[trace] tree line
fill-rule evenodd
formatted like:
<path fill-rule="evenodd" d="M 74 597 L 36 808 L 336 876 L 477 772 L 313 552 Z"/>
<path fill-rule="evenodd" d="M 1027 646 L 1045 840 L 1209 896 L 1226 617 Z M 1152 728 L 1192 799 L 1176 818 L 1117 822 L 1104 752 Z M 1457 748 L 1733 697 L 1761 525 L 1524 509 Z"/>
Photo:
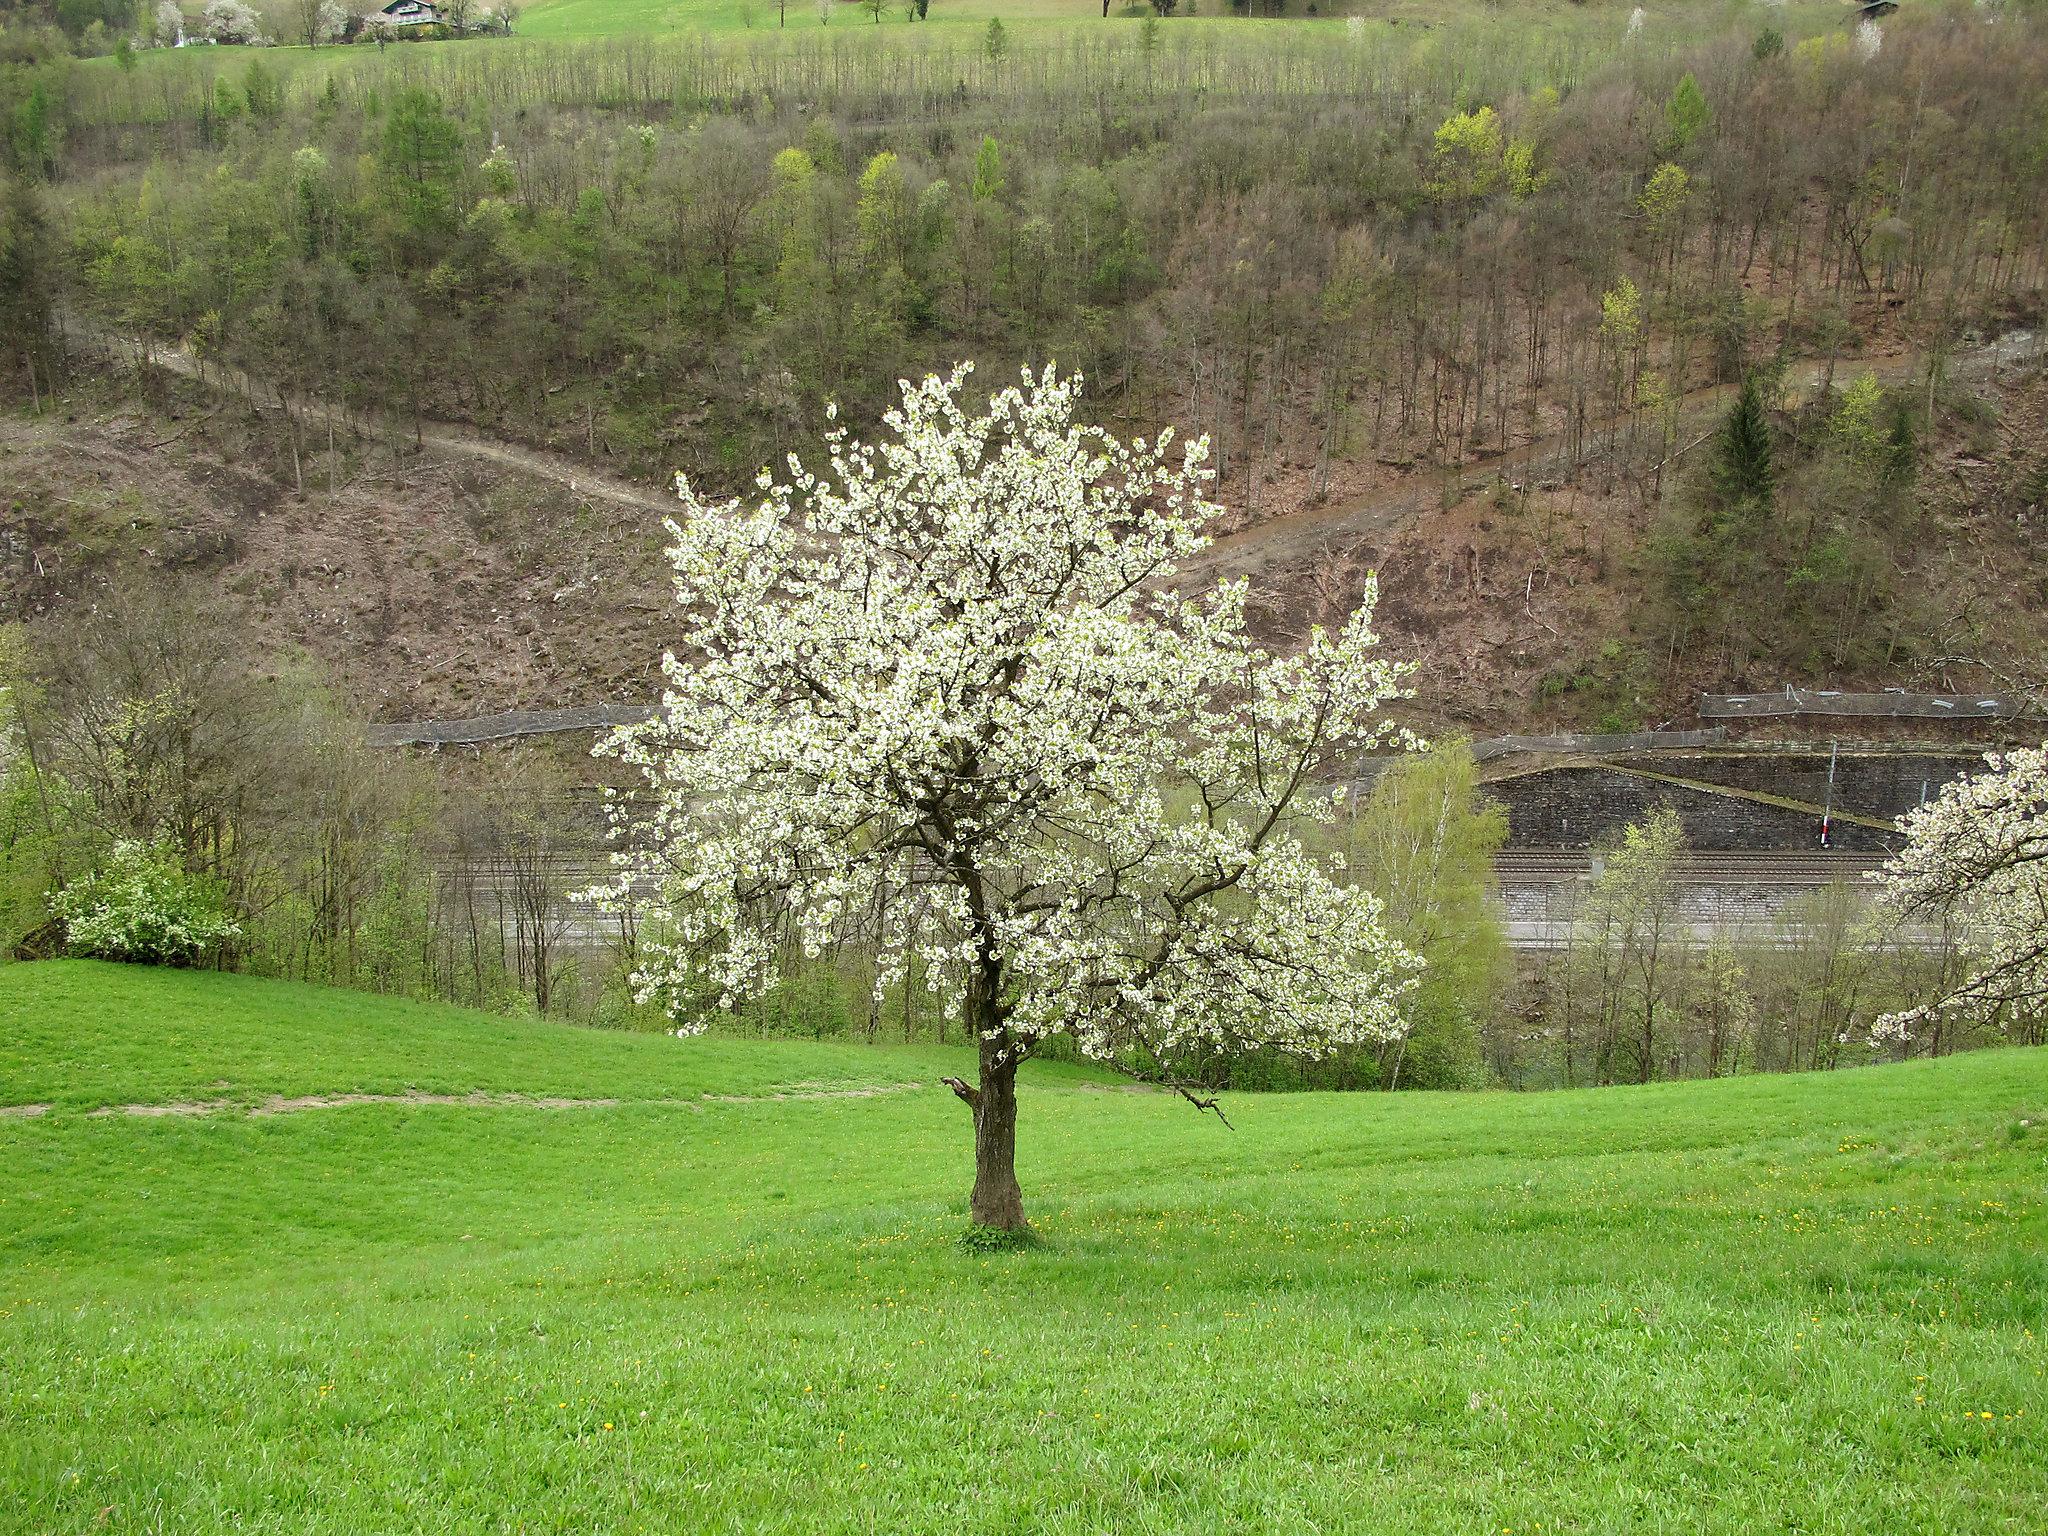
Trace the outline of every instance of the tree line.
<path fill-rule="evenodd" d="M 622 1007 L 603 945 L 572 953 L 563 859 L 595 836 L 595 817 L 579 807 L 561 767 L 534 753 L 507 754 L 457 770 L 368 748 L 349 710 L 310 665 L 268 671 L 251 665 L 231 622 L 184 594 L 116 591 L 90 615 L 37 635 L 0 633 L 0 947 L 19 959 L 75 952 L 218 967 L 482 1006 L 604 1017 Z M 142 894 L 143 909 L 109 913 L 113 943 L 78 942 L 76 896 L 124 889 Z M 197 922 L 212 937 L 190 944 L 164 929 Z"/>
<path fill-rule="evenodd" d="M 1515 1087 L 1580 1086 L 1781 1071 L 1824 1070 L 1913 1054 L 1939 1054 L 2038 1034 L 2038 1024 L 2011 1036 L 2003 1019 L 1944 1016 L 1910 1039 L 1887 1028 L 1890 1017 L 1950 992 L 1966 972 L 1964 935 L 1940 913 L 1922 914 L 1913 931 L 1878 913 L 1875 889 L 1838 879 L 1747 925 L 1726 923 L 1704 934 L 1674 869 L 1686 846 L 1678 817 L 1659 810 L 1599 848 L 1595 875 L 1571 895 L 1555 947 L 1537 953 L 1519 968 L 1515 986 L 1488 1022 L 1483 1041 L 1488 1078 Z"/>

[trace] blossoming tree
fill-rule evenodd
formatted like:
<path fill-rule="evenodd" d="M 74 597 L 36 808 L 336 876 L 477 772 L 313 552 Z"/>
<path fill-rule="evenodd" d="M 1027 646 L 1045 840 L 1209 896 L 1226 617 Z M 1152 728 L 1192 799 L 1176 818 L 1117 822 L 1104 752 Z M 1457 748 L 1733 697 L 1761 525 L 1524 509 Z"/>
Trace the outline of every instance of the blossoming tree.
<path fill-rule="evenodd" d="M 1920 1024 L 1941 1013 L 1954 1013 L 1993 1023 L 2038 1028 L 2048 1004 L 2048 747 L 1987 754 L 1987 772 L 1949 784 L 1939 796 L 1901 819 L 1908 841 L 1875 875 L 1883 887 L 1882 905 L 1897 917 L 1933 915 L 1958 920 L 1972 963 L 1967 977 L 1936 1000 L 1878 1021 L 1874 1035 L 1902 1040 Z"/>
<path fill-rule="evenodd" d="M 880 445 L 833 436 L 829 474 L 761 475 L 753 504 L 706 505 L 679 476 L 683 515 L 667 525 L 685 646 L 664 658 L 667 687 L 656 719 L 621 731 L 603 747 L 639 769 L 649 790 L 622 825 L 615 898 L 653 889 L 657 926 L 638 984 L 690 1030 L 711 1006 L 730 1007 L 773 986 L 785 934 L 811 954 L 850 936 L 875 946 L 878 990 L 903 981 L 914 954 L 945 1009 L 979 1040 L 978 1081 L 946 1080 L 974 1115 L 973 1222 L 1006 1231 L 1025 1225 L 1014 1160 L 1018 1066 L 1061 1032 L 1100 1060 L 1209 1043 L 1270 1045 L 1311 1055 L 1400 1034 L 1400 1001 L 1420 963 L 1382 929 L 1379 904 L 1304 846 L 1302 823 L 1331 817 L 1340 797 L 1317 780 L 1329 756 L 1396 738 L 1380 707 L 1402 693 L 1403 668 L 1376 655 L 1371 596 L 1338 634 L 1317 630 L 1296 654 L 1271 655 L 1248 636 L 1242 582 L 1188 598 L 1165 583 L 1219 511 L 1201 498 L 1207 444 L 1121 440 L 1073 421 L 1078 378 L 1029 374 L 973 416 L 961 404 L 966 366 L 905 389 Z"/>

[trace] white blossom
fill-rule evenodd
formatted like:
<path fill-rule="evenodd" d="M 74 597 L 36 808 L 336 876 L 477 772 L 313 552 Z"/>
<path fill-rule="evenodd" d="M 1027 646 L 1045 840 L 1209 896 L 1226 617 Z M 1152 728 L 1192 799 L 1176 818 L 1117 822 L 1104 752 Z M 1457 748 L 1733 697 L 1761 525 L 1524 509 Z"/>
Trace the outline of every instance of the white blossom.
<path fill-rule="evenodd" d="M 1882 911 L 1896 918 L 1938 915 L 1957 923 L 1972 965 L 1969 977 L 1934 1002 L 1880 1019 L 1872 1029 L 1875 1039 L 1902 1039 L 1927 1020 L 1949 1012 L 2005 1025 L 2048 1006 L 2048 747 L 1987 754 L 1985 773 L 1949 784 L 1938 797 L 1900 819 L 1907 843 L 1872 877 L 1880 882 Z"/>
<path fill-rule="evenodd" d="M 255 12 L 241 0 L 208 0 L 201 17 L 205 34 L 216 42 L 225 44 L 252 43 L 260 41 L 261 25 Z"/>
<path fill-rule="evenodd" d="M 68 951 L 76 955 L 150 964 L 188 965 L 240 933 L 240 926 L 228 916 L 217 882 L 187 874 L 170 853 L 132 840 L 115 843 L 103 867 L 51 897 L 52 912 L 63 926 Z"/>
<path fill-rule="evenodd" d="M 1165 584 L 1178 563 L 1207 544 L 1206 443 L 1121 439 L 1072 421 L 1080 379 L 1027 373 L 976 416 L 962 408 L 967 367 L 904 386 L 881 443 L 853 442 L 835 428 L 827 473 L 790 461 L 786 480 L 762 471 L 753 503 L 707 504 L 679 477 L 683 514 L 668 524 L 682 631 L 658 716 L 600 746 L 638 768 L 650 791 L 624 836 L 612 901 L 655 885 L 661 928 L 638 984 L 686 1029 L 702 1028 L 704 1004 L 732 1007 L 774 985 L 780 931 L 811 954 L 852 935 L 876 947 L 879 989 L 900 981 L 913 954 L 947 1015 L 966 1020 L 1010 1066 L 1061 1032 L 1100 1059 L 1137 1047 L 1165 1054 L 1199 1043 L 1263 1043 L 1309 1054 L 1396 1037 L 1419 961 L 1383 930 L 1378 900 L 1332 875 L 1295 835 L 1304 819 L 1328 819 L 1335 800 L 1316 780 L 1327 756 L 1407 739 L 1381 715 L 1407 670 L 1377 655 L 1372 596 L 1339 632 L 1315 631 L 1298 654 L 1271 654 L 1249 638 L 1243 581 L 1188 598 Z"/>

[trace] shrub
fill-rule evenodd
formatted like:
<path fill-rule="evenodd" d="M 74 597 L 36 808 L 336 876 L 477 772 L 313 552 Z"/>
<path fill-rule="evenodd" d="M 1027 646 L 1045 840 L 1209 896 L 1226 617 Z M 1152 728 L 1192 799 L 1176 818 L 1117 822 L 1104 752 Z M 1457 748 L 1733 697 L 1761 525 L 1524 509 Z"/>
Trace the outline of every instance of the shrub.
<path fill-rule="evenodd" d="M 181 966 L 191 964 L 241 931 L 228 913 L 219 881 L 186 872 L 169 852 L 132 841 L 117 842 L 106 865 L 84 880 L 53 896 L 52 909 L 64 928 L 67 950 L 74 955 L 126 962 Z"/>
<path fill-rule="evenodd" d="M 995 1227 L 976 1223 L 969 1225 L 958 1238 L 959 1246 L 971 1253 L 984 1256 L 1018 1251 L 1038 1247 L 1042 1241 L 1037 1233 L 1028 1226 L 1016 1229 Z"/>

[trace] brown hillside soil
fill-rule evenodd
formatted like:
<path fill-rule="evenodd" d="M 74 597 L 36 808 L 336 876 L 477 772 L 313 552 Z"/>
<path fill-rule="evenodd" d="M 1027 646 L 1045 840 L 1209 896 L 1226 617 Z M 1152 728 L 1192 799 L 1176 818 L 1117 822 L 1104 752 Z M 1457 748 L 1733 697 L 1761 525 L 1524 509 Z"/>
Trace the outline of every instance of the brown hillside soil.
<path fill-rule="evenodd" d="M 114 380 L 98 379 L 75 391 L 60 414 L 0 417 L 0 610 L 10 617 L 44 621 L 105 600 L 129 581 L 176 581 L 227 606 L 260 654 L 284 666 L 295 653 L 313 657 L 375 718 L 407 718 L 646 696 L 658 674 L 658 619 L 667 598 L 657 514 L 604 496 L 578 496 L 554 480 L 468 457 L 358 442 L 339 454 L 330 496 L 324 455 L 308 458 L 305 495 L 295 494 L 289 453 L 275 425 L 181 383 L 152 409 L 124 400 Z"/>
<path fill-rule="evenodd" d="M 153 375 L 142 403 L 128 373 L 85 377 L 50 415 L 0 415 L 0 618 L 54 622 L 140 581 L 174 581 L 225 605 L 272 665 L 310 656 L 374 719 L 450 716 L 649 697 L 668 628 L 660 489 L 590 484 L 570 461 L 463 441 L 401 445 L 340 437 L 337 455 L 307 454 L 300 494 L 281 420 L 187 379 Z M 1314 499 L 1308 462 L 1272 465 L 1258 477 L 1259 517 L 1196 564 L 1192 580 L 1247 574 L 1263 631 L 1283 641 L 1350 611 L 1370 570 L 1381 573 L 1381 625 L 1391 652 L 1418 660 L 1416 716 L 1481 732 L 1692 723 L 1695 692 L 1798 684 L 1972 689 L 2006 685 L 2048 655 L 2048 566 L 2040 552 L 2043 513 L 2028 497 L 2048 492 L 2048 381 L 1970 380 L 1987 405 L 1948 416 L 1920 476 L 1921 527 L 1900 563 L 1918 626 L 1941 644 L 1876 676 L 1729 678 L 1667 659 L 1652 636 L 1645 543 L 1655 518 L 1654 486 L 1595 465 L 1565 483 L 1515 457 L 1422 475 L 1371 462 L 1333 466 L 1329 495 Z"/>
<path fill-rule="evenodd" d="M 1909 624 L 1929 637 L 1927 650 L 1864 674 L 1726 676 L 1708 660 L 1665 655 L 1651 614 L 1653 573 L 1644 547 L 1656 517 L 1626 481 L 1589 472 L 1565 487 L 1498 483 L 1443 505 L 1430 505 L 1379 533 L 1328 536 L 1318 552 L 1271 567 L 1256 578 L 1269 631 L 1280 636 L 1341 617 L 1369 569 L 1380 572 L 1380 627 L 1391 651 L 1419 660 L 1418 702 L 1428 719 L 1481 733 L 1695 727 L 1698 694 L 1806 686 L 1958 692 L 2040 686 L 2048 668 L 2048 506 L 2027 501 L 2030 477 L 2048 492 L 2048 381 L 2038 377 L 2001 397 L 1999 421 L 1945 432 L 1920 471 L 1921 527 L 1906 543 L 1897 581 Z M 1887 722 L 1858 720 L 1860 736 L 1888 735 Z M 1925 736 L 1927 723 L 1906 721 L 1897 730 Z"/>

